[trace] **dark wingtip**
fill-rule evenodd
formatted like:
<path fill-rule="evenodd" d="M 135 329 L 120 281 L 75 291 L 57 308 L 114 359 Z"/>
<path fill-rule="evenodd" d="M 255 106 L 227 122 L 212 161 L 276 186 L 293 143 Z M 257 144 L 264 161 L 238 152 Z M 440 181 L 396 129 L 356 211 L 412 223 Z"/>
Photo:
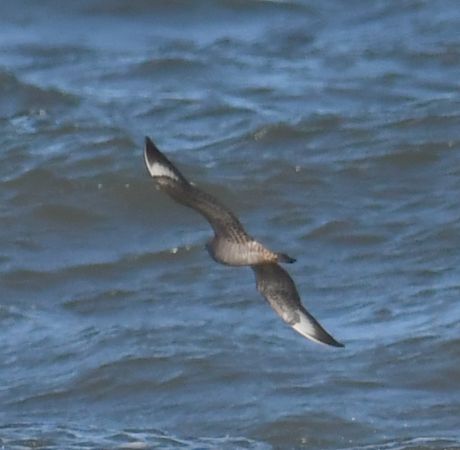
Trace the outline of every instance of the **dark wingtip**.
<path fill-rule="evenodd" d="M 318 334 L 319 335 L 315 337 L 322 343 L 333 347 L 341 348 L 345 348 L 345 345 L 338 341 L 323 328 L 318 324 L 320 328 Z"/>
<path fill-rule="evenodd" d="M 170 172 L 174 174 L 174 178 L 179 181 L 185 184 L 189 183 L 181 173 L 172 163 L 158 148 L 149 136 L 145 136 L 144 156 L 145 162 L 150 173 L 154 178 L 158 176 L 158 174 L 152 175 L 150 168 L 152 166 L 155 164 L 159 164 L 167 167 Z"/>
<path fill-rule="evenodd" d="M 154 145 L 151 139 L 147 136 L 145 136 L 144 155 L 145 158 L 148 163 L 152 160 L 152 155 L 151 155 L 154 148 Z"/>
<path fill-rule="evenodd" d="M 151 148 L 154 147 L 155 147 L 152 140 L 147 136 L 146 135 L 144 140 L 145 144 L 145 148 L 146 150 Z"/>
<path fill-rule="evenodd" d="M 339 342 L 332 338 L 332 341 L 327 342 L 328 345 L 339 348 L 344 348 L 345 346 L 344 344 Z"/>
<path fill-rule="evenodd" d="M 160 153 L 159 150 L 153 142 L 148 136 L 145 136 L 145 144 L 144 149 L 145 155 L 151 159 L 156 154 Z"/>
<path fill-rule="evenodd" d="M 298 332 L 305 337 L 319 343 L 334 347 L 341 348 L 345 347 L 345 345 L 335 339 L 332 335 L 328 333 L 318 321 L 302 306 L 300 306 L 300 313 L 299 322 L 295 324 L 291 325 Z M 304 321 L 308 324 L 302 328 L 302 315 L 304 316 Z"/>
<path fill-rule="evenodd" d="M 278 262 L 287 263 L 291 264 L 292 263 L 296 262 L 296 259 L 291 257 L 286 254 L 280 253 L 278 253 L 277 256 L 278 258 Z"/>
<path fill-rule="evenodd" d="M 156 162 L 159 162 L 169 167 L 174 171 L 174 168 L 170 162 L 163 154 L 154 143 L 150 137 L 146 136 L 145 137 L 144 155 L 147 165 L 152 164 Z"/>
<path fill-rule="evenodd" d="M 308 336 L 304 335 L 304 336 L 313 340 L 317 342 L 318 343 L 329 346 L 339 348 L 343 348 L 346 346 L 340 342 L 336 340 L 328 333 L 322 328 L 317 330 L 316 329 L 317 333 L 315 336 Z"/>

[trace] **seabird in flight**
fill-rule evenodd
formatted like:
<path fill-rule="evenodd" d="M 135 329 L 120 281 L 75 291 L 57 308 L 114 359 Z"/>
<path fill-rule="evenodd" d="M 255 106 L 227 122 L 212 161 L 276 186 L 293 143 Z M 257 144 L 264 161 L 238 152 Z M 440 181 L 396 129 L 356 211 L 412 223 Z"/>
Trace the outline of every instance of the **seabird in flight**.
<path fill-rule="evenodd" d="M 294 282 L 289 275 L 278 263 L 294 263 L 294 259 L 285 254 L 271 251 L 247 234 L 237 217 L 230 211 L 209 194 L 199 189 L 189 182 L 155 145 L 150 138 L 146 137 L 145 142 L 144 155 L 147 168 L 159 188 L 179 203 L 195 210 L 207 219 L 214 231 L 214 237 L 207 243 L 206 247 L 212 258 L 219 263 L 232 266 L 250 266 L 255 273 L 257 289 L 280 317 L 296 331 L 312 341 L 338 347 L 344 346 L 334 339 L 302 305 Z"/>
<path fill-rule="evenodd" d="M 144 155 L 147 169 L 161 190 L 165 192 L 177 202 L 195 210 L 203 216 L 210 224 L 214 231 L 214 237 L 207 243 L 206 247 L 212 258 L 219 263 L 234 266 L 244 266 L 269 262 L 275 262 L 294 263 L 294 259 L 282 253 L 273 252 L 251 237 L 245 230 L 236 216 L 211 195 L 197 188 L 184 177 L 180 172 L 157 148 L 150 138 L 146 137 Z"/>

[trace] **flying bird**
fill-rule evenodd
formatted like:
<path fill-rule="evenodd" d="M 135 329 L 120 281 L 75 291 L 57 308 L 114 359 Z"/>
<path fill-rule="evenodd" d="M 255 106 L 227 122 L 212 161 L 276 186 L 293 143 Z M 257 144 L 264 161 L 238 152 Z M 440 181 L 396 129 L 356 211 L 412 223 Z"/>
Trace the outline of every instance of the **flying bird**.
<path fill-rule="evenodd" d="M 269 262 L 279 262 L 292 263 L 296 260 L 285 254 L 273 252 L 251 237 L 245 230 L 236 216 L 212 196 L 196 187 L 185 178 L 181 173 L 157 148 L 150 138 L 146 137 L 144 155 L 147 169 L 161 190 L 165 192 L 177 202 L 195 210 L 203 216 L 210 224 L 214 231 L 214 236 L 205 246 L 213 259 L 220 263 L 233 266 L 244 266 Z"/>
<path fill-rule="evenodd" d="M 236 216 L 211 195 L 199 189 L 185 178 L 182 174 L 155 145 L 150 138 L 146 136 L 145 140 L 144 157 L 147 168 L 160 190 L 164 191 L 177 202 L 195 210 L 203 216 L 210 224 L 214 231 L 214 236 L 206 245 L 208 252 L 215 261 L 229 266 L 250 266 L 255 273 L 257 289 L 280 317 L 296 331 L 312 341 L 338 347 L 344 346 L 335 340 L 303 306 L 294 282 L 290 276 L 278 263 L 292 263 L 296 260 L 283 253 L 273 252 L 251 237 L 245 230 Z"/>

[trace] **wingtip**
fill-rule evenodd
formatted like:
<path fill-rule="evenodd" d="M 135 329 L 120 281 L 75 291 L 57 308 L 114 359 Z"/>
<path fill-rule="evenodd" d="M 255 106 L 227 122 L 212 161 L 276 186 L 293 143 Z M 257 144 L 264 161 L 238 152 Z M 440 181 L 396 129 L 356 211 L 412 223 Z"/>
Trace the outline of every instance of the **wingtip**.
<path fill-rule="evenodd" d="M 150 165 L 154 162 L 154 158 L 152 154 L 153 150 L 153 143 L 151 139 L 147 136 L 145 136 L 145 138 L 144 143 L 145 141 L 144 150 L 144 159 L 148 170 L 150 171 Z"/>
<path fill-rule="evenodd" d="M 327 345 L 330 346 L 338 348 L 344 348 L 345 346 L 344 344 L 338 341 L 331 335 L 318 323 L 319 327 L 320 327 L 319 332 L 317 337 L 319 342 Z"/>
<path fill-rule="evenodd" d="M 346 346 L 338 341 L 329 334 L 313 316 L 309 313 L 302 307 L 299 313 L 299 319 L 297 323 L 291 325 L 295 331 L 307 338 L 317 343 L 326 345 L 338 348 L 342 348 Z"/>
<path fill-rule="evenodd" d="M 150 174 L 154 179 L 163 178 L 167 178 L 171 180 L 187 183 L 187 181 L 180 172 L 157 147 L 150 137 L 145 136 L 144 157 L 145 163 Z"/>
<path fill-rule="evenodd" d="M 159 149 L 153 141 L 149 136 L 145 136 L 144 141 L 144 154 L 145 158 L 148 163 L 152 164 L 156 162 L 160 162 L 163 164 L 169 165 L 171 164 L 165 156 Z"/>
<path fill-rule="evenodd" d="M 150 137 L 146 136 L 145 135 L 144 141 L 145 145 L 144 146 L 144 153 L 146 157 L 150 159 L 154 156 L 154 153 L 158 153 L 159 151 L 158 149 Z"/>
<path fill-rule="evenodd" d="M 338 341 L 323 329 L 322 328 L 322 333 L 319 334 L 321 335 L 311 336 L 304 335 L 304 336 L 311 340 L 320 344 L 326 345 L 331 347 L 340 348 L 344 348 L 345 346 L 344 344 Z"/>
<path fill-rule="evenodd" d="M 342 343 L 338 341 L 333 338 L 332 339 L 332 340 L 328 342 L 325 342 L 325 344 L 338 348 L 345 348 L 345 345 Z"/>

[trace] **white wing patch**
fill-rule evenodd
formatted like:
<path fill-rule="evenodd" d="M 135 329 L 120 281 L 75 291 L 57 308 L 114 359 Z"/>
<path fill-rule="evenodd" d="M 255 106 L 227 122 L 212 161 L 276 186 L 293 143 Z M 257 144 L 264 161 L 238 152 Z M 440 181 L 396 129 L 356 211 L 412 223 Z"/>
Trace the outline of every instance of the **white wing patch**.
<path fill-rule="evenodd" d="M 171 169 L 166 166 L 156 162 L 155 161 L 152 165 L 145 157 L 146 165 L 147 167 L 149 172 L 152 177 L 167 177 L 175 180 L 179 180 L 177 176 Z"/>
<path fill-rule="evenodd" d="M 315 324 L 306 316 L 300 311 L 298 311 L 300 319 L 300 321 L 292 326 L 292 328 L 305 337 L 317 343 L 325 344 L 315 336 L 317 335 Z"/>

